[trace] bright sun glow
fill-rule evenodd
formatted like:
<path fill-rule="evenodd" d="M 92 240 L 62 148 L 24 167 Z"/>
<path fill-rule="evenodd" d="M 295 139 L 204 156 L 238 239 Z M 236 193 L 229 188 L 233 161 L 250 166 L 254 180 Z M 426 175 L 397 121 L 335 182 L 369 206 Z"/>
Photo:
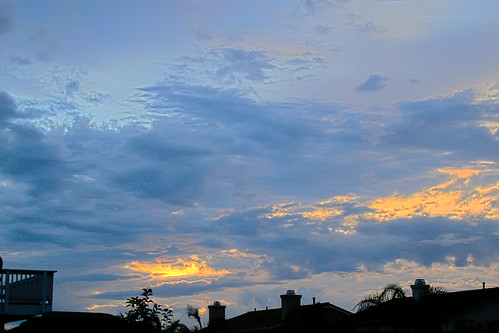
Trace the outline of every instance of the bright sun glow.
<path fill-rule="evenodd" d="M 216 270 L 208 266 L 206 262 L 199 259 L 195 254 L 190 260 L 185 260 L 178 258 L 174 263 L 167 263 L 159 261 L 155 263 L 149 263 L 133 262 L 126 266 L 125 267 L 132 270 L 147 273 L 159 279 L 171 279 L 189 277 L 195 276 L 195 277 L 218 276 L 229 274 L 229 271 L 225 270 Z"/>

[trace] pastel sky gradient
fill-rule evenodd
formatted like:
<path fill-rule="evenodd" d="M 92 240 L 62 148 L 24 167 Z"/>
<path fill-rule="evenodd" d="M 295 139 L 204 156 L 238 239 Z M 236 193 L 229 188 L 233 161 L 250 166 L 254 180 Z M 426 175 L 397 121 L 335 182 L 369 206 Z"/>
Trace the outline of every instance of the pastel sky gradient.
<path fill-rule="evenodd" d="M 499 285 L 499 19 L 499 2 L 495 0 L 263 0 L 31 1 L 1 1 L 0 7 L 0 253 L 7 268 L 56 269 L 55 310 L 122 312 L 125 299 L 139 294 L 142 287 L 151 287 L 158 301 L 173 308 L 177 316 L 190 325 L 184 310 L 187 304 L 203 308 L 217 299 L 227 306 L 228 318 L 255 308 L 279 307 L 279 295 L 291 288 L 303 295 L 303 304 L 311 303 L 313 296 L 350 310 L 366 294 L 394 281 L 407 287 L 417 277 L 452 291 Z"/>

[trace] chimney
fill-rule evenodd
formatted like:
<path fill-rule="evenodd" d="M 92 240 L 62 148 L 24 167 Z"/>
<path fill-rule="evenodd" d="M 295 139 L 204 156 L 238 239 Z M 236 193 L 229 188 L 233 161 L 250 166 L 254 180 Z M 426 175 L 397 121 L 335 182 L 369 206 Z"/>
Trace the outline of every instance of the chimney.
<path fill-rule="evenodd" d="M 412 295 L 416 302 L 419 302 L 424 299 L 424 297 L 428 294 L 430 286 L 431 285 L 426 284 L 425 280 L 423 279 L 415 279 L 415 284 L 410 286 L 412 290 Z"/>
<path fill-rule="evenodd" d="M 289 311 L 296 308 L 300 307 L 301 303 L 301 295 L 296 295 L 294 290 L 287 290 L 286 294 L 284 295 L 280 295 L 281 301 L 281 320 L 284 320 Z"/>
<path fill-rule="evenodd" d="M 208 307 L 209 311 L 209 325 L 215 325 L 218 323 L 225 321 L 225 310 L 226 306 L 220 305 L 222 304 L 218 301 L 214 301 L 213 305 L 209 305 Z"/>

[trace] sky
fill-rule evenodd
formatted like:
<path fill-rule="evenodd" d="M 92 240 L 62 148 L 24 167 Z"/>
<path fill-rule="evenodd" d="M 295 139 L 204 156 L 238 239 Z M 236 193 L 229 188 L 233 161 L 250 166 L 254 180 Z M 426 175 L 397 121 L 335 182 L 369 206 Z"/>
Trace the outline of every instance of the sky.
<path fill-rule="evenodd" d="M 311 304 L 312 297 L 350 310 L 367 294 L 389 283 L 400 283 L 407 291 L 417 277 L 450 291 L 499 286 L 499 19 L 499 2 L 492 0 L 275 0 L 9 1 L 0 1 L 0 252 L 6 268 L 55 270 L 53 310 L 121 313 L 127 298 L 140 294 L 142 288 L 152 288 L 157 303 L 173 308 L 176 317 L 193 327 L 184 310 L 188 304 L 204 309 L 216 299 L 226 306 L 227 318 L 255 309 L 280 307 L 280 295 L 291 289 L 302 295 L 302 304 Z"/>

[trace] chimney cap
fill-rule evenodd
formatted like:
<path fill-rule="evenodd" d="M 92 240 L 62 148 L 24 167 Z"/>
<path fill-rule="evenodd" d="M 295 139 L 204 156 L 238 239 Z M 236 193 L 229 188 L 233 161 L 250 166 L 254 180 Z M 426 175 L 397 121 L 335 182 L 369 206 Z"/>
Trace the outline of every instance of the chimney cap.
<path fill-rule="evenodd" d="M 293 290 L 287 290 L 286 295 L 295 295 L 295 291 Z"/>
<path fill-rule="evenodd" d="M 219 301 L 214 301 L 213 304 L 213 306 L 221 306 L 221 302 Z"/>
<path fill-rule="evenodd" d="M 425 279 L 416 279 L 415 281 L 415 285 L 426 285 Z"/>

